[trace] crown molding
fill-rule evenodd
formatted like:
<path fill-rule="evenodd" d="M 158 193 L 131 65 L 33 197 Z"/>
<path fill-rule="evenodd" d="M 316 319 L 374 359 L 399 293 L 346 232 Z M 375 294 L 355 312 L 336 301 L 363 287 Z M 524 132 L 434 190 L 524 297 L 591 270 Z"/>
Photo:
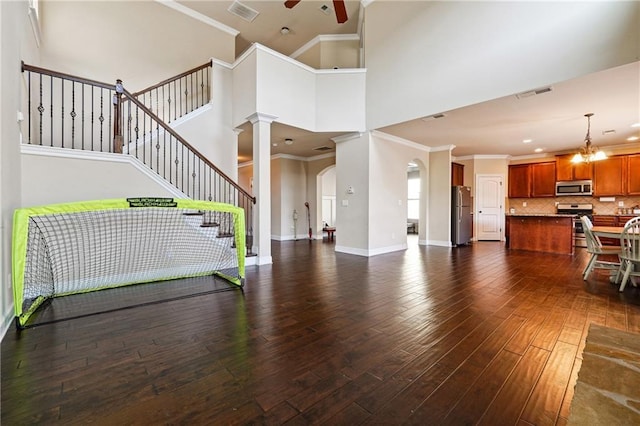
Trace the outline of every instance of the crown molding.
<path fill-rule="evenodd" d="M 375 130 L 371 132 L 372 136 L 380 138 L 391 142 L 410 147 L 411 148 L 427 152 L 433 151 L 438 149 L 427 146 L 399 137 L 385 133 L 380 131 Z"/>
<path fill-rule="evenodd" d="M 287 159 L 300 161 L 307 162 L 311 162 L 334 157 L 336 156 L 335 152 L 330 153 L 322 154 L 316 156 L 308 157 L 304 157 L 287 154 L 275 154 L 270 157 L 271 160 L 280 159 Z M 238 168 L 248 167 L 253 165 L 253 161 L 249 161 L 242 163 L 238 164 Z"/>
<path fill-rule="evenodd" d="M 351 41 L 360 41 L 360 36 L 357 34 L 332 34 L 328 35 L 319 35 L 315 37 L 291 54 L 290 57 L 294 59 L 307 51 L 316 45 L 322 42 L 328 42 Z"/>
<path fill-rule="evenodd" d="M 351 140 L 357 139 L 363 136 L 365 132 L 353 132 L 343 135 L 337 136 L 330 139 L 336 144 L 344 142 Z"/>
<path fill-rule="evenodd" d="M 185 6 L 173 0 L 154 0 L 155 2 L 165 6 L 190 17 L 235 37 L 240 33 L 239 31 L 215 20 L 207 16 Z"/>

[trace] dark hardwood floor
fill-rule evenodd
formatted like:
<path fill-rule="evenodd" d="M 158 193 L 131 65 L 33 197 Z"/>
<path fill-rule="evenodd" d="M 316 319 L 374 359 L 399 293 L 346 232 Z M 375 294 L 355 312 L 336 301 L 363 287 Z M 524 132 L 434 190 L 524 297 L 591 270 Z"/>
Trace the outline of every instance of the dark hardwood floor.
<path fill-rule="evenodd" d="M 591 323 L 640 333 L 640 289 L 629 287 L 622 295 L 608 283 L 606 272 L 597 272 L 585 283 L 580 276 L 587 259 L 585 252 L 570 256 L 508 251 L 498 242 L 484 242 L 461 248 L 418 247 L 414 236 L 410 238 L 410 250 L 367 258 L 333 252 L 333 243 L 322 241 L 273 242 L 273 266 L 248 267 L 246 290 L 208 294 L 45 325 L 21 331 L 10 330 L 1 343 L 1 419 L 3 425 L 50 424 L 146 425 L 151 424 L 302 424 L 545 425 L 566 423 L 587 330 Z"/>

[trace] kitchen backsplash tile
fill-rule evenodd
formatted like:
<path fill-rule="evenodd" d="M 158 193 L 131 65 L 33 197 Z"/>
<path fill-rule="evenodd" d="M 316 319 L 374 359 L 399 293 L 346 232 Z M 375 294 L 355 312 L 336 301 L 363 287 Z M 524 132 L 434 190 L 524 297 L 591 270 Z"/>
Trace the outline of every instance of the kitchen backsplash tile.
<path fill-rule="evenodd" d="M 508 199 L 508 205 L 506 212 L 513 208 L 516 214 L 552 214 L 556 213 L 556 202 L 563 203 L 591 203 L 594 207 L 594 214 L 607 215 L 613 215 L 618 214 L 618 201 L 624 201 L 624 208 L 631 208 L 635 206 L 640 206 L 640 197 L 615 197 L 615 202 L 603 202 L 597 197 L 562 196 L 564 197 L 542 198 L 512 198 Z M 526 202 L 526 207 L 522 205 Z"/>

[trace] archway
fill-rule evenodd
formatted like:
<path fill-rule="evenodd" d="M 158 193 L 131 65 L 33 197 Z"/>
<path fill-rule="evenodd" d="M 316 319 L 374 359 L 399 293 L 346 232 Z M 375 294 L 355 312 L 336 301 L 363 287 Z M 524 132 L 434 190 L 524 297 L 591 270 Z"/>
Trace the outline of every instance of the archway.
<path fill-rule="evenodd" d="M 316 220 L 315 227 L 318 231 L 319 235 L 323 235 L 322 229 L 326 226 L 332 227 L 336 226 L 336 168 L 335 164 L 327 167 L 318 173 L 316 185 L 317 191 L 315 215 Z"/>
<path fill-rule="evenodd" d="M 427 170 L 423 162 L 417 159 L 412 159 L 407 166 L 407 244 L 426 244 L 427 216 L 427 201 L 428 178 Z"/>

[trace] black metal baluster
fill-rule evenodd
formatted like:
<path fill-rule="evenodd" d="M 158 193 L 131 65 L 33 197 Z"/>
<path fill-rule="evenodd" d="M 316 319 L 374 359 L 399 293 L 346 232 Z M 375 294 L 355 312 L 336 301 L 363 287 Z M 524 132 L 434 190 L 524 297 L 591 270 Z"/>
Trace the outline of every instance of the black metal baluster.
<path fill-rule="evenodd" d="M 114 127 L 112 124 L 112 118 L 114 118 L 113 113 L 114 115 L 114 110 L 111 106 L 108 109 L 108 126 L 107 126 L 110 130 L 108 134 L 108 147 L 114 147 L 113 151 L 115 152 L 115 135 L 113 131 Z M 114 90 L 113 95 L 112 95 L 110 90 L 108 94 L 109 98 L 113 100 L 113 96 L 117 96 L 117 94 Z M 120 153 L 122 153 L 122 145 L 120 148 Z"/>
<path fill-rule="evenodd" d="M 206 85 L 207 89 L 207 96 L 206 101 L 207 103 L 211 101 L 211 76 L 209 71 L 209 67 L 207 67 L 206 70 L 207 81 Z"/>
<path fill-rule="evenodd" d="M 75 83 L 76 82 L 72 81 L 72 109 L 70 114 L 71 116 L 71 148 L 75 150 L 75 119 L 76 115 L 75 108 Z"/>
<path fill-rule="evenodd" d="M 39 145 L 43 146 L 43 113 L 45 109 L 43 105 L 43 85 L 42 74 L 39 74 L 39 104 L 38 108 L 39 114 Z"/>
<path fill-rule="evenodd" d="M 104 122 L 104 90 L 102 87 L 100 90 L 100 115 L 98 119 L 100 122 L 100 152 L 103 152 L 103 134 L 104 130 L 103 126 Z"/>
<path fill-rule="evenodd" d="M 139 159 L 138 149 L 139 137 L 139 109 L 137 105 L 135 107 L 136 119 L 134 131 L 135 129 L 135 157 Z"/>
<path fill-rule="evenodd" d="M 27 70 L 28 90 L 28 144 L 32 144 L 31 137 L 31 110 L 32 112 L 31 103 L 31 72 Z"/>
<path fill-rule="evenodd" d="M 95 133 L 94 124 L 94 116 L 95 96 L 95 87 L 92 87 L 91 94 L 91 150 L 94 151 L 94 137 Z"/>
<path fill-rule="evenodd" d="M 65 81 L 62 77 L 61 82 L 61 147 L 64 148 L 65 135 L 64 134 L 64 123 L 65 119 L 64 114 L 64 83 Z"/>
<path fill-rule="evenodd" d="M 81 145 L 83 151 L 85 148 L 85 84 L 83 83 L 81 87 L 82 88 L 81 93 L 82 93 L 81 98 L 82 98 L 81 119 L 81 130 L 82 128 Z"/>
<path fill-rule="evenodd" d="M 166 124 L 166 115 L 165 94 L 165 85 L 163 85 L 162 88 L 162 103 L 163 107 L 162 114 L 162 119 Z"/>
<path fill-rule="evenodd" d="M 160 173 L 159 161 L 160 159 L 160 142 L 159 144 L 160 128 L 159 123 L 157 123 L 156 143 L 156 171 L 159 175 Z"/>
<path fill-rule="evenodd" d="M 54 77 L 50 76 L 50 127 L 50 134 L 51 132 L 50 139 L 50 146 L 53 147 L 53 139 L 54 141 L 53 132 L 54 132 L 53 119 L 54 114 L 53 109 L 53 78 Z"/>

